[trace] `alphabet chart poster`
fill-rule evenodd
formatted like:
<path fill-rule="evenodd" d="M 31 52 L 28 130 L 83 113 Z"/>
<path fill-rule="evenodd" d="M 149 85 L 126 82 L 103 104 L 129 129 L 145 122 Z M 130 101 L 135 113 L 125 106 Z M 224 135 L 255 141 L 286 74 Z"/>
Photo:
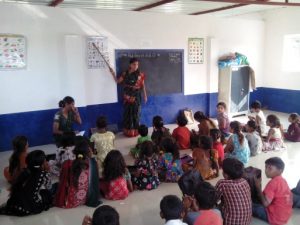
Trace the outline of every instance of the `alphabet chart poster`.
<path fill-rule="evenodd" d="M 20 35 L 12 35 L 0 34 L 0 70 L 9 70 L 22 69 L 26 68 L 26 44 L 25 37 Z"/>
<path fill-rule="evenodd" d="M 93 46 L 93 42 L 95 44 L 108 63 L 109 63 L 108 48 L 108 41 L 107 37 L 99 36 L 90 36 L 92 37 L 87 37 L 87 63 L 88 69 L 98 69 L 105 68 L 106 66 L 105 62 L 102 57 L 98 52 L 96 48 Z"/>
<path fill-rule="evenodd" d="M 204 61 L 204 39 L 202 38 L 189 38 L 188 41 L 188 63 L 191 64 L 202 64 Z"/>

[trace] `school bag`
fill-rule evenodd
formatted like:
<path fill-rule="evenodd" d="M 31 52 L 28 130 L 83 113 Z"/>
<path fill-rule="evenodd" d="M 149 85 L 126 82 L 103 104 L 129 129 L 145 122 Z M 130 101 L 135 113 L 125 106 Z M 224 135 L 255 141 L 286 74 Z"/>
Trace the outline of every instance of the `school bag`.
<path fill-rule="evenodd" d="M 260 169 L 250 166 L 245 168 L 243 174 L 243 178 L 246 179 L 250 187 L 251 193 L 251 198 L 253 203 L 261 204 L 261 201 L 258 194 L 255 183 L 255 178 L 257 179 L 261 179 L 261 175 L 262 171 Z"/>
<path fill-rule="evenodd" d="M 178 184 L 181 191 L 183 195 L 187 195 L 191 196 L 194 195 L 194 190 L 198 183 L 202 182 L 204 181 L 199 171 L 192 169 L 194 170 L 190 170 L 183 174 L 178 181 Z"/>

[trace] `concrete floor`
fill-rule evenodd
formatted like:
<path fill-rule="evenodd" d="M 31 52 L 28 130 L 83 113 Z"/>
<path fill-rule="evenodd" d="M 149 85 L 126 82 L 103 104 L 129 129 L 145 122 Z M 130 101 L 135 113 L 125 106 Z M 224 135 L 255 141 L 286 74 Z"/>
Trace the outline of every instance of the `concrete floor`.
<path fill-rule="evenodd" d="M 116 208 L 120 215 L 121 221 L 121 225 L 154 225 L 165 224 L 159 215 L 159 204 L 162 197 L 168 194 L 174 194 L 180 197 L 182 196 L 177 184 L 167 183 L 162 183 L 156 190 L 148 191 L 136 191 L 130 194 L 127 199 L 120 201 L 111 201 L 103 199 L 104 204 L 108 204 Z M 0 216 L 0 225 L 70 225 L 81 224 L 84 214 L 92 215 L 94 208 L 83 206 L 73 209 L 68 209 L 52 208 L 48 211 L 42 213 L 38 215 L 30 216 L 22 218 L 6 216 Z M 256 157 L 252 157 L 247 165 L 258 167 L 264 171 L 264 162 L 268 157 L 278 156 L 282 158 L 286 164 L 286 168 L 283 175 L 287 180 L 290 188 L 295 187 L 300 177 L 299 171 L 300 157 L 300 143 L 296 143 L 286 142 L 288 150 L 280 152 L 274 152 L 262 153 Z M 10 156 L 11 152 L 0 152 L 0 187 L 1 191 L 0 196 L 0 204 L 5 203 L 8 195 L 7 189 L 9 186 L 5 181 L 2 172 L 4 167 L 8 165 L 8 160 Z M 125 157 L 127 163 L 132 164 L 133 160 L 128 154 L 129 149 L 136 144 L 136 138 L 127 138 L 118 133 L 115 144 L 116 149 L 121 150 Z M 295 209 L 288 225 L 300 225 L 300 213 L 299 209 Z M 50 145 L 38 146 L 30 148 L 30 150 L 40 149 L 49 154 L 55 152 L 55 146 L 51 144 Z M 285 129 L 288 125 L 287 119 L 288 114 L 276 113 L 280 118 Z M 267 224 L 253 217 L 251 225 L 262 225 Z M 246 116 L 234 118 L 244 123 L 247 121 Z M 263 188 L 268 181 L 263 173 Z M 210 181 L 214 186 L 220 177 Z M 175 125 L 166 125 L 172 130 L 177 126 Z M 188 126 L 192 128 L 197 127 L 196 123 Z M 265 115 L 275 112 L 266 111 Z M 151 135 L 152 130 L 148 131 Z"/>

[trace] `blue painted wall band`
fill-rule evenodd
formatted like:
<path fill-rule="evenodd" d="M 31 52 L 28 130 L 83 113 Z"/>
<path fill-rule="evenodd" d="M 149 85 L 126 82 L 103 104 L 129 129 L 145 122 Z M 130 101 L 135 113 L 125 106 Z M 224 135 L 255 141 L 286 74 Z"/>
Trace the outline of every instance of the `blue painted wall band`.
<path fill-rule="evenodd" d="M 12 149 L 11 144 L 11 140 L 17 135 L 24 135 L 28 137 L 30 146 L 35 146 L 53 143 L 52 130 L 54 114 L 59 110 L 57 109 L 48 109 L 50 110 L 45 110 L 19 113 L 0 115 L 0 131 L 1 135 L 0 144 L 0 151 L 4 151 Z M 147 104 L 142 104 L 142 113 L 140 122 L 149 126 L 152 126 L 152 118 L 156 115 L 161 115 L 164 119 L 165 124 L 175 123 L 179 110 L 186 108 L 192 109 L 194 112 L 198 110 L 203 111 L 208 115 L 208 100 L 209 94 L 206 93 L 202 94 L 188 95 L 178 94 L 154 96 L 149 96 Z M 83 124 L 79 126 L 75 124 L 74 129 L 77 130 L 85 130 L 88 134 L 90 127 L 96 127 L 96 120 L 98 116 L 103 115 L 107 116 L 108 122 L 111 124 L 118 124 L 120 131 L 122 127 L 122 102 L 106 104 L 92 105 L 84 107 L 78 107 L 82 118 Z"/>
<path fill-rule="evenodd" d="M 11 144 L 11 140 L 17 135 L 24 135 L 28 137 L 30 146 L 35 146 L 53 143 L 52 134 L 53 117 L 58 109 L 50 109 L 46 110 L 0 115 L 0 131 L 1 135 L 0 142 L 0 151 L 4 151 L 12 149 Z M 218 93 L 204 93 L 202 94 L 188 95 L 178 94 L 155 96 L 149 96 L 147 104 L 142 105 L 141 123 L 152 126 L 152 117 L 156 115 L 161 115 L 164 119 L 165 124 L 175 123 L 179 110 L 186 108 L 192 109 L 194 112 L 200 110 L 212 117 L 216 117 L 216 106 L 218 98 Z M 293 90 L 270 88 L 261 87 L 250 93 L 250 103 L 255 100 L 261 101 L 263 107 L 275 111 L 289 113 L 296 112 L 300 114 L 300 90 Z M 84 124 L 73 127 L 78 130 L 84 130 L 88 132 L 91 127 L 95 127 L 97 117 L 100 115 L 106 115 L 109 123 L 117 124 L 120 130 L 122 126 L 122 111 L 123 107 L 121 102 L 107 104 L 91 105 L 84 107 L 80 107 L 79 110 Z"/>

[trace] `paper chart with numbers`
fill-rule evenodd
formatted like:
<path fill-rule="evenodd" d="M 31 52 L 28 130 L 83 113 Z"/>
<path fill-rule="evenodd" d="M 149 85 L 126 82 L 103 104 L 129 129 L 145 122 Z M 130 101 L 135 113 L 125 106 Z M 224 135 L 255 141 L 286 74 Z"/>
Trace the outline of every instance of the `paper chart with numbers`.
<path fill-rule="evenodd" d="M 91 37 L 87 37 L 87 63 L 88 69 L 99 69 L 104 68 L 106 67 L 106 63 L 98 52 L 93 45 L 93 43 L 97 46 L 101 53 L 109 64 L 108 44 L 108 40 L 107 37 L 97 36 L 93 36 Z"/>
<path fill-rule="evenodd" d="M 204 39 L 202 38 L 189 38 L 188 41 L 188 63 L 191 64 L 200 64 L 204 63 Z"/>
<path fill-rule="evenodd" d="M 9 70 L 22 69 L 26 68 L 26 44 L 25 37 L 21 35 L 12 35 L 0 34 L 0 70 Z"/>

